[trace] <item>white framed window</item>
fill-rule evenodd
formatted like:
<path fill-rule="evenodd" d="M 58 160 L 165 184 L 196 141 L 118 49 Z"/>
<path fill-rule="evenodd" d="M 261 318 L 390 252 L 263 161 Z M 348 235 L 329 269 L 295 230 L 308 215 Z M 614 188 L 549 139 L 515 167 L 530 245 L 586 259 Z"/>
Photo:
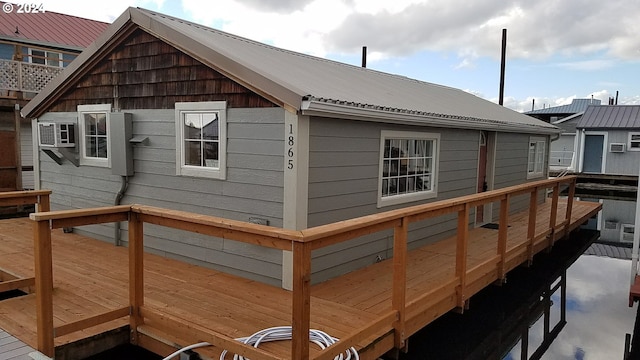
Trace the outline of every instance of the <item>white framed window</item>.
<path fill-rule="evenodd" d="M 29 49 L 29 63 L 39 64 L 57 67 L 63 67 L 62 54 L 57 52 L 48 51 L 30 48 Z"/>
<path fill-rule="evenodd" d="M 379 174 L 379 180 L 378 207 L 393 205 L 437 197 L 437 181 L 440 134 L 382 130 L 381 135 Z"/>
<path fill-rule="evenodd" d="M 620 241 L 623 242 L 628 243 L 632 243 L 634 239 L 635 226 L 632 224 L 623 224 L 621 225 L 620 236 Z"/>
<path fill-rule="evenodd" d="M 111 104 L 98 104 L 94 105 L 78 105 L 79 132 L 80 150 L 80 164 L 92 166 L 109 167 L 110 144 L 109 133 Z"/>
<path fill-rule="evenodd" d="M 175 103 L 176 129 L 176 175 L 187 176 L 204 177 L 222 179 L 226 179 L 226 102 L 222 101 L 207 102 Z"/>
<path fill-rule="evenodd" d="M 631 151 L 640 151 L 640 133 L 638 132 L 631 132 L 630 134 L 629 132 L 628 150 Z"/>
<path fill-rule="evenodd" d="M 546 143 L 546 138 L 542 137 L 533 137 L 529 139 L 528 161 L 527 174 L 527 178 L 535 178 L 544 176 L 545 172 L 545 165 Z"/>

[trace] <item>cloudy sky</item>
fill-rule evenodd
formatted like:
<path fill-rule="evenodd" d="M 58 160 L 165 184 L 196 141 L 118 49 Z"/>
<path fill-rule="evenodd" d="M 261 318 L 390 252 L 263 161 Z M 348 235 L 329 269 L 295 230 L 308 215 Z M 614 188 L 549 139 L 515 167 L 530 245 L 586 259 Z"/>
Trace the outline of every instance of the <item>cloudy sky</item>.
<path fill-rule="evenodd" d="M 632 308 L 628 307 L 629 280 L 631 267 L 630 260 L 624 260 L 593 256 L 583 255 L 567 270 L 567 323 L 545 354 L 542 359 L 557 360 L 579 360 L 622 359 L 624 354 L 625 334 L 632 333 L 637 310 L 637 304 Z M 543 328 L 541 320 L 530 329 L 530 355 L 542 341 Z M 554 293 L 552 299 L 555 303 L 552 311 L 551 328 L 559 322 L 559 293 Z M 515 348 L 510 359 L 519 359 L 520 350 Z"/>
<path fill-rule="evenodd" d="M 566 104 L 574 98 L 598 98 L 605 103 L 619 91 L 618 104 L 640 104 L 640 13 L 640 6 L 631 6 L 629 0 L 539 0 L 535 1 L 513 0 L 384 0 L 218 0 L 212 1 L 190 0 L 122 0 L 94 1 L 42 0 L 45 10 L 65 13 L 110 22 L 116 18 L 129 6 L 138 6 L 196 22 L 238 35 L 284 48 L 357 65 L 361 63 L 362 46 L 367 46 L 369 68 L 463 89 L 494 102 L 498 102 L 502 28 L 507 30 L 507 58 L 505 92 L 505 105 L 520 111 L 530 111 L 535 98 L 536 108 Z"/>

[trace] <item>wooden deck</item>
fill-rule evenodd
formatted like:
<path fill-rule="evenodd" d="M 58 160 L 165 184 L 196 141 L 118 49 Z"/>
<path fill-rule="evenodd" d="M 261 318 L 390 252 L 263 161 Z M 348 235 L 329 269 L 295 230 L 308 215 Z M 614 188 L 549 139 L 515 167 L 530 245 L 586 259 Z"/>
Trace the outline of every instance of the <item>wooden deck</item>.
<path fill-rule="evenodd" d="M 532 260 L 535 253 L 549 248 L 600 210 L 600 203 L 558 200 L 558 182 L 545 181 L 530 185 L 475 195 L 412 209 L 405 209 L 312 229 L 296 232 L 141 206 L 125 206 L 103 210 L 45 213 L 31 217 L 38 222 L 25 219 L 0 220 L 0 268 L 5 277 L 0 280 L 0 286 L 27 289 L 30 294 L 0 302 L 0 328 L 47 354 L 50 340 L 58 350 L 65 344 L 125 325 L 132 325 L 131 341 L 162 355 L 168 355 L 178 347 L 206 341 L 217 346 L 197 350 L 206 357 L 217 358 L 224 347 L 255 359 L 332 359 L 338 349 L 335 345 L 322 352 L 300 336 L 311 328 L 320 329 L 340 339 L 340 347 L 356 346 L 361 359 L 375 359 L 395 347 L 401 347 L 409 336 L 446 312 L 469 305 L 468 299 L 484 287 L 503 280 L 507 271 Z M 271 247 L 294 248 L 294 288 L 293 292 L 200 267 L 141 252 L 142 241 L 136 241 L 144 222 L 214 234 Z M 309 283 L 311 250 L 390 227 L 394 229 L 395 257 L 312 287 Z M 409 222 L 452 212 L 459 214 L 460 228 L 456 236 L 407 252 L 406 235 Z M 74 234 L 65 234 L 58 228 L 86 223 L 128 220 L 132 247 L 127 249 Z M 266 327 L 293 325 L 294 342 L 275 342 L 253 349 L 238 344 L 233 338 L 247 336 Z M 496 201 L 502 201 L 500 229 L 467 228 L 470 206 Z M 541 205 L 531 200 L 533 210 L 507 216 L 509 199 L 517 193 L 534 195 L 550 186 L 554 194 Z M 47 260 L 47 233 L 51 236 L 52 263 Z M 53 269 L 53 289 L 47 285 L 47 265 Z"/>

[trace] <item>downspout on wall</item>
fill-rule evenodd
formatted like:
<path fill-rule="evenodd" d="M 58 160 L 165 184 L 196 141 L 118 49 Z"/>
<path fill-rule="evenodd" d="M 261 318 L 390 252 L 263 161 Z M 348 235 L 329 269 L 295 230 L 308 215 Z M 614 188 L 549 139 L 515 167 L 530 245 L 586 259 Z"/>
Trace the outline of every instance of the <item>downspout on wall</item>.
<path fill-rule="evenodd" d="M 129 184 L 128 180 L 128 176 L 121 176 L 121 186 L 115 197 L 114 204 L 116 206 L 120 205 L 122 199 L 125 195 Z M 114 246 L 121 246 L 121 238 L 120 234 L 121 226 L 119 221 L 115 222 L 114 229 Z"/>

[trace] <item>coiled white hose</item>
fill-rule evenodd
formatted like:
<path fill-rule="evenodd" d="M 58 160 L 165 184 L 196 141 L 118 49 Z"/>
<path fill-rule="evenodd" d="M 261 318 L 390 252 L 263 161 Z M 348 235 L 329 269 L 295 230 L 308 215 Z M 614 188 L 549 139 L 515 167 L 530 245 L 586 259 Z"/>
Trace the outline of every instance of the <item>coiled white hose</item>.
<path fill-rule="evenodd" d="M 281 326 L 261 330 L 248 337 L 235 339 L 248 345 L 258 348 L 261 343 L 275 341 L 288 340 L 292 340 L 292 330 L 291 326 Z M 309 334 L 311 342 L 324 349 L 338 342 L 340 339 L 335 338 L 320 330 L 310 329 Z M 344 353 L 335 357 L 334 360 L 359 360 L 358 354 L 355 348 L 351 347 Z M 211 346 L 207 343 L 198 343 L 186 347 L 177 351 L 162 360 L 168 360 L 185 351 L 200 347 Z M 234 353 L 233 360 L 250 360 Z M 220 356 L 220 360 L 225 360 L 227 352 L 225 349 Z"/>

